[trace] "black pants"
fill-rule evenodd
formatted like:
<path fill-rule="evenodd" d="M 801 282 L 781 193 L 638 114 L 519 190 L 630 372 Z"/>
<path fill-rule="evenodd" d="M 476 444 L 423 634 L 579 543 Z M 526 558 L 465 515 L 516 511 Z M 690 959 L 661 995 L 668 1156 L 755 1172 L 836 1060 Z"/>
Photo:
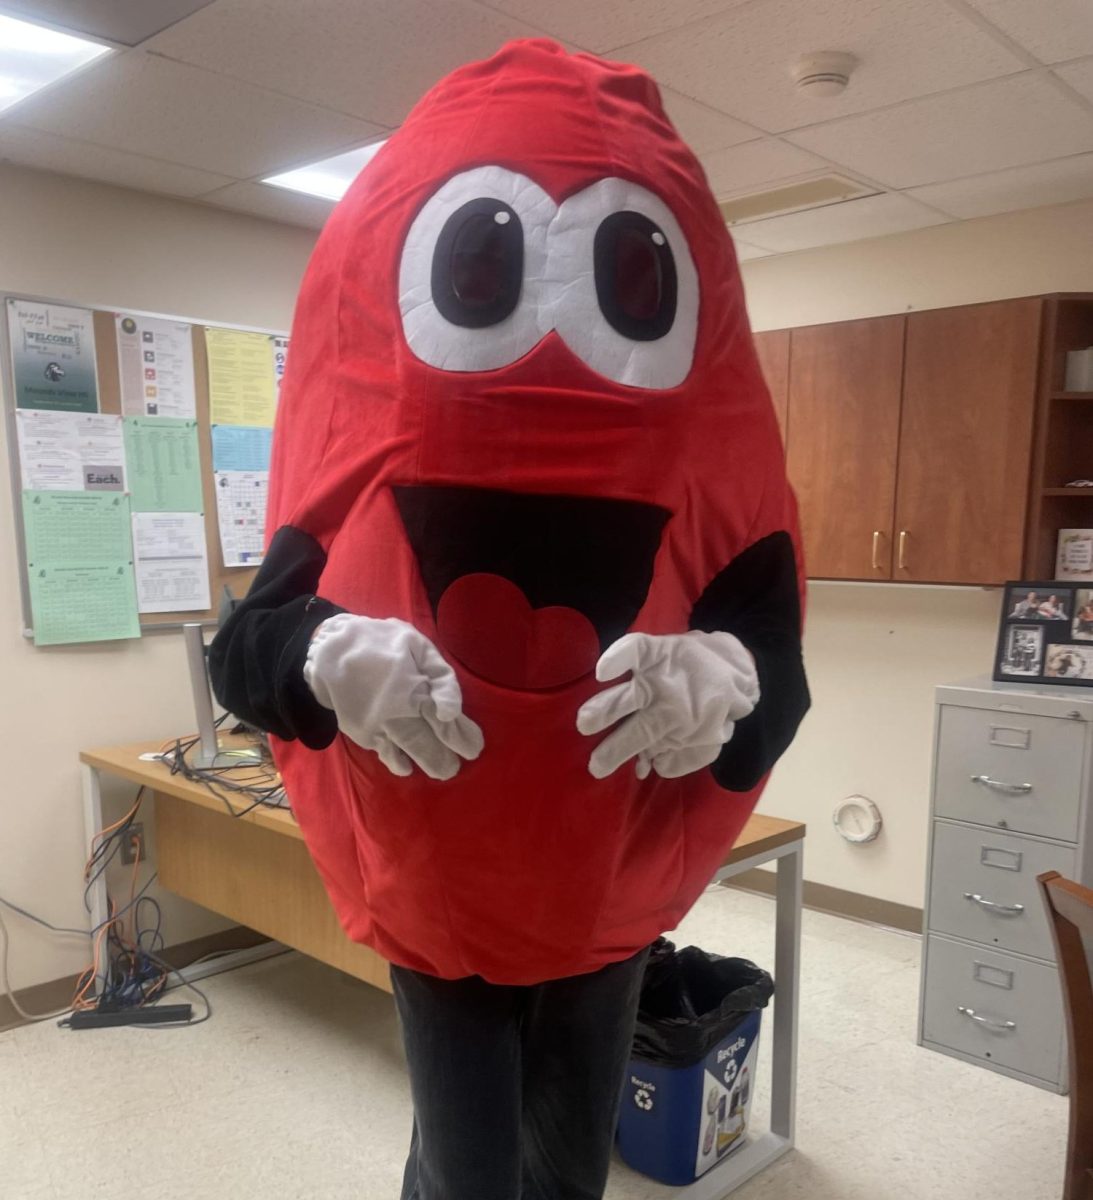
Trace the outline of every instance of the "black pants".
<path fill-rule="evenodd" d="M 478 978 L 447 982 L 398 967 L 391 970 L 410 1070 L 415 1122 L 402 1200 L 601 1200 L 606 1180 L 647 950 L 592 974 L 526 987 L 494 986 Z"/>

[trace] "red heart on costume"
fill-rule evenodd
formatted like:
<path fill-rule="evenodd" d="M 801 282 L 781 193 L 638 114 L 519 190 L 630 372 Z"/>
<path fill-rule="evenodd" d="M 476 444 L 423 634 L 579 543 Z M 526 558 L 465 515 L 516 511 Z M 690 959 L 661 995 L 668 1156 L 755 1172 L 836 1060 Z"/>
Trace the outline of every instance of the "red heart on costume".
<path fill-rule="evenodd" d="M 460 577 L 445 590 L 437 609 L 437 627 L 443 645 L 472 672 L 493 683 L 517 690 L 540 690 L 567 684 L 593 671 L 600 653 L 598 636 L 590 620 L 574 608 L 555 606 L 533 609 L 520 588 L 505 578 L 493 574 L 477 573 Z"/>

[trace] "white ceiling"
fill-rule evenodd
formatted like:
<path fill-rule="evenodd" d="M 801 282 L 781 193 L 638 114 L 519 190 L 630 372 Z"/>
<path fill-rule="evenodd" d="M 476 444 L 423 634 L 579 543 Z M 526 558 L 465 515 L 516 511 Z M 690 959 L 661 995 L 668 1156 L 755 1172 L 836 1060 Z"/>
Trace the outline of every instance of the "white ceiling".
<path fill-rule="evenodd" d="M 1017 209 L 1093 197 L 1093 0 L 490 0 L 56 0 L 0 0 L 0 12 L 33 17 L 110 42 L 118 53 L 7 111 L 0 120 L 0 159 L 317 227 L 331 210 L 328 203 L 262 185 L 260 178 L 360 145 L 393 129 L 430 84 L 460 63 L 488 55 L 509 38 L 549 33 L 570 45 L 639 63 L 660 80 L 668 113 L 702 159 L 719 199 L 763 190 L 834 171 L 865 183 L 872 195 L 815 210 L 739 224 L 734 230 L 743 258 L 788 252 Z M 833 99 L 813 99 L 796 92 L 788 71 L 798 55 L 815 50 L 850 50 L 860 61 L 847 91 Z"/>

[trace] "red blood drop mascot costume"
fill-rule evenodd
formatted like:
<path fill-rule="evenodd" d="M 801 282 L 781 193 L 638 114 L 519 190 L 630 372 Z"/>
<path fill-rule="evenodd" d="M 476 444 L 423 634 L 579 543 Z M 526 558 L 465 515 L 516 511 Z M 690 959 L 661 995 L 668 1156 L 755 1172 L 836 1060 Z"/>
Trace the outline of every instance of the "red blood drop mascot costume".
<path fill-rule="evenodd" d="M 802 579 L 796 520 L 776 419 L 755 358 L 732 243 L 699 165 L 664 115 L 654 83 L 640 70 L 529 40 L 455 72 L 428 93 L 355 181 L 323 230 L 299 294 L 274 441 L 266 558 L 252 589 L 213 644 L 217 694 L 230 709 L 269 731 L 295 814 L 346 933 L 392 961 L 409 1052 L 417 1120 L 406 1197 L 585 1197 L 599 1195 L 645 947 L 686 914 L 733 843 L 809 704 L 800 653 Z M 459 1137 L 431 1117 L 431 1094 L 460 1052 L 437 1037 L 476 1046 L 478 1078 L 461 1079 Z M 566 1035 L 546 1026 L 554 987 L 565 987 Z M 546 1063 L 564 1042 L 578 1049 L 572 1064 Z M 515 1028 L 521 1052 L 498 1051 Z M 565 1110 L 593 1132 L 565 1129 Z M 592 1047 L 613 1043 L 602 1069 Z"/>

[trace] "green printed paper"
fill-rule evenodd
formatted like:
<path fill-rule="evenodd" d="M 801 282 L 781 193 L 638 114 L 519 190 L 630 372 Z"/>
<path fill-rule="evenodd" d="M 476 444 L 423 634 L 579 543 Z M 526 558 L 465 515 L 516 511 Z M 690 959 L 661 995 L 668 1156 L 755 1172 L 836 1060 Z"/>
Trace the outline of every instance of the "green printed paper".
<path fill-rule="evenodd" d="M 132 552 L 129 497 L 119 493 L 24 491 L 23 509 L 27 554 L 27 570 L 36 645 L 98 641 L 140 636 Z"/>
<path fill-rule="evenodd" d="M 195 420 L 140 417 L 125 417 L 124 428 L 127 474 L 134 512 L 202 512 L 204 508 L 197 425 Z"/>

